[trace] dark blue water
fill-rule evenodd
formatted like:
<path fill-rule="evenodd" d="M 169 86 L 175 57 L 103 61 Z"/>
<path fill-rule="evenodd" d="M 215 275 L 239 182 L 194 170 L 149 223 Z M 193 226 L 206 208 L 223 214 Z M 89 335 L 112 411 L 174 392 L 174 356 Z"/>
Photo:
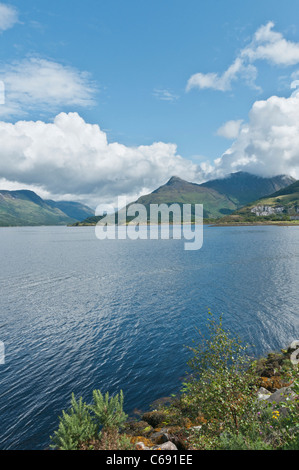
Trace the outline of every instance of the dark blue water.
<path fill-rule="evenodd" d="M 275 227 L 253 227 L 205 228 L 203 248 L 197 252 L 183 251 L 183 241 L 97 241 L 93 228 L 75 228 L 56 227 L 48 228 L 0 229 L 0 340 L 6 344 L 6 365 L 0 367 L 0 449 L 43 449 L 49 445 L 49 436 L 57 428 L 58 416 L 63 408 L 67 409 L 72 391 L 89 401 L 94 388 L 113 393 L 124 389 L 127 413 L 136 408 L 145 409 L 155 400 L 179 391 L 181 378 L 187 370 L 186 362 L 190 354 L 183 345 L 190 345 L 196 336 L 194 326 L 205 327 L 209 307 L 214 313 L 224 313 L 224 324 L 254 346 L 257 354 L 283 347 L 299 337 L 298 284 L 299 228 Z"/>

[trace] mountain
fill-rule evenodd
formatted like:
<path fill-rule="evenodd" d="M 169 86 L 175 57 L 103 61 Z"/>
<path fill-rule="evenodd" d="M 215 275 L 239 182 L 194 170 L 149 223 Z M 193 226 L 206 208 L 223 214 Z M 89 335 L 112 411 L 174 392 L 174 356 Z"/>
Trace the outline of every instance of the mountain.
<path fill-rule="evenodd" d="M 50 200 L 45 200 L 46 204 L 53 208 L 56 208 L 60 210 L 64 213 L 69 217 L 78 221 L 81 221 L 89 217 L 95 216 L 94 215 L 94 210 L 91 209 L 87 206 L 77 202 L 67 201 L 61 201 L 57 202 Z"/>
<path fill-rule="evenodd" d="M 159 188 L 149 195 L 140 197 L 137 202 L 148 207 L 151 204 L 156 204 L 167 203 L 165 204 L 179 203 L 204 204 L 204 218 L 215 218 L 222 217 L 232 212 L 250 202 L 264 196 L 268 195 L 289 185 L 295 181 L 293 178 L 284 175 L 271 178 L 266 178 L 260 177 L 244 172 L 238 172 L 221 179 L 217 179 L 201 184 L 190 183 L 177 177 L 172 177 L 167 184 Z"/>
<path fill-rule="evenodd" d="M 266 196 L 289 185 L 295 181 L 293 178 L 283 175 L 270 178 L 265 178 L 257 176 L 244 172 L 238 172 L 221 179 L 212 180 L 206 183 L 199 184 L 188 182 L 178 177 L 174 176 L 164 185 L 155 190 L 151 194 L 140 197 L 136 202 L 149 208 L 150 204 L 166 204 L 170 205 L 175 203 L 182 204 L 203 204 L 204 208 L 204 218 L 220 218 L 232 213 L 248 203 L 261 197 Z M 91 217 L 76 225 L 94 225 L 102 218 L 98 217 Z"/>
<path fill-rule="evenodd" d="M 213 180 L 202 184 L 201 187 L 212 189 L 221 194 L 224 194 L 236 203 L 238 207 L 243 206 L 262 197 L 269 195 L 294 183 L 295 179 L 289 176 L 283 175 L 267 178 L 258 176 L 245 172 L 238 172 L 229 175 L 225 178 Z"/>
<path fill-rule="evenodd" d="M 54 201 L 45 201 L 32 191 L 24 190 L 19 191 L 0 191 L 0 226 L 28 226 L 51 225 L 67 225 L 83 219 L 88 212 L 87 207 L 85 212 L 79 203 L 79 209 L 75 203 L 75 208 L 71 215 L 71 206 L 66 207 L 68 213 L 63 209 L 63 205 L 60 203 L 54 203 Z M 75 217 L 75 210 L 77 210 L 77 215 L 84 212 L 82 219 Z M 91 208 L 89 213 L 92 213 Z"/>
<path fill-rule="evenodd" d="M 136 202 L 136 204 L 141 204 L 146 207 L 149 215 L 149 206 L 152 204 L 165 204 L 170 205 L 175 203 L 178 204 L 204 204 L 204 217 L 216 218 L 233 212 L 237 207 L 234 201 L 233 201 L 225 195 L 219 193 L 213 189 L 203 187 L 197 184 L 188 182 L 178 177 L 173 176 L 167 183 L 151 193 L 151 194 L 140 197 Z M 74 225 L 94 225 L 101 220 L 101 217 L 92 217 Z"/>
<path fill-rule="evenodd" d="M 136 200 L 137 204 L 142 204 L 148 208 L 152 204 L 166 204 L 170 205 L 175 203 L 180 204 L 204 204 L 204 217 L 218 217 L 230 213 L 235 210 L 236 204 L 227 196 L 218 192 L 211 188 L 206 188 L 198 184 L 188 182 L 178 177 L 172 177 L 167 183 L 148 195 L 143 196 Z"/>
<path fill-rule="evenodd" d="M 299 181 L 297 181 L 287 187 L 280 190 L 267 197 L 262 198 L 249 204 L 230 215 L 220 220 L 219 223 L 224 224 L 237 223 L 241 223 L 278 221 L 292 221 L 299 220 Z"/>

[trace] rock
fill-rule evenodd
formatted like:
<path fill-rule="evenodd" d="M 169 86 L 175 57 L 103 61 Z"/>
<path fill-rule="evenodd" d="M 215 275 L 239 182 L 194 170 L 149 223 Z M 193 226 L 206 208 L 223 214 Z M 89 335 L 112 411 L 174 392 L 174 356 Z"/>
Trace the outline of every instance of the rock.
<path fill-rule="evenodd" d="M 146 413 L 141 418 L 155 428 L 156 427 L 157 427 L 162 423 L 164 422 L 167 417 L 165 413 L 161 412 L 163 411 L 154 410 L 154 411 Z"/>
<path fill-rule="evenodd" d="M 159 438 L 157 442 L 159 443 L 157 444 L 161 444 L 169 442 L 170 438 L 169 434 L 165 433 L 163 433 Z"/>
<path fill-rule="evenodd" d="M 186 430 L 182 430 L 180 433 L 176 434 L 170 435 L 169 441 L 173 443 L 177 448 L 179 450 L 187 450 L 189 449 L 188 436 L 185 431 Z"/>
<path fill-rule="evenodd" d="M 266 378 L 273 379 L 274 376 L 280 375 L 281 369 L 286 359 L 286 358 L 283 354 L 275 353 L 271 353 L 269 354 L 268 354 L 267 358 L 263 358 L 258 361 L 257 363 L 258 369 L 257 371 L 260 377 L 265 379 Z M 263 384 L 260 385 L 265 387 L 266 388 Z"/>
<path fill-rule="evenodd" d="M 167 427 L 160 430 L 162 431 L 152 433 L 150 437 L 151 437 L 152 441 L 153 439 L 157 444 L 161 444 L 170 441 Z"/>
<path fill-rule="evenodd" d="M 288 353 L 292 353 L 298 349 L 299 347 L 299 341 L 295 341 L 293 342 L 288 346 L 287 351 Z"/>
<path fill-rule="evenodd" d="M 125 424 L 125 428 L 124 429 L 126 434 L 133 436 L 142 436 L 147 437 L 153 430 L 152 426 L 151 426 L 145 421 L 140 421 L 138 422 L 129 422 Z"/>
<path fill-rule="evenodd" d="M 271 397 L 271 393 L 266 389 L 262 387 L 258 390 L 257 395 L 258 402 L 259 401 L 261 401 L 269 399 Z"/>
<path fill-rule="evenodd" d="M 136 443 L 136 450 L 150 450 L 150 448 L 146 446 L 145 445 L 143 442 L 140 442 Z"/>
<path fill-rule="evenodd" d="M 281 214 L 284 212 L 285 208 L 282 206 L 278 207 L 274 207 L 267 205 L 260 205 L 253 207 L 251 211 L 253 213 L 257 216 L 265 216 L 277 214 Z"/>
<path fill-rule="evenodd" d="M 169 405 L 174 401 L 174 398 L 172 397 L 163 397 L 161 398 L 156 400 L 151 404 L 151 408 L 158 409 L 162 406 Z"/>
<path fill-rule="evenodd" d="M 268 390 L 270 395 L 280 389 L 284 387 L 290 386 L 290 382 L 287 382 L 283 377 L 279 376 L 273 376 L 269 378 L 267 377 L 260 377 L 260 378 L 259 382 L 261 387 L 267 390 Z"/>
<path fill-rule="evenodd" d="M 278 390 L 271 395 L 270 396 L 267 400 L 270 403 L 276 403 L 278 404 L 285 401 L 287 399 L 285 398 L 290 398 L 291 400 L 295 399 L 296 396 L 292 389 L 292 386 L 288 387 L 284 387 L 284 388 Z"/>
<path fill-rule="evenodd" d="M 296 395 L 292 389 L 292 386 L 288 386 L 290 387 L 285 387 L 279 390 L 278 390 L 269 397 L 266 401 L 268 403 L 273 404 L 273 408 L 278 410 L 281 414 L 282 416 L 286 417 L 288 413 L 288 409 L 283 407 L 284 406 L 279 406 L 280 403 L 285 402 L 286 402 L 286 399 L 293 401 L 296 399 Z M 278 405 L 278 407 L 276 406 L 274 405 Z"/>
<path fill-rule="evenodd" d="M 169 441 L 165 443 L 154 447 L 153 450 L 167 450 L 174 451 L 178 450 L 176 446 L 176 445 Z"/>

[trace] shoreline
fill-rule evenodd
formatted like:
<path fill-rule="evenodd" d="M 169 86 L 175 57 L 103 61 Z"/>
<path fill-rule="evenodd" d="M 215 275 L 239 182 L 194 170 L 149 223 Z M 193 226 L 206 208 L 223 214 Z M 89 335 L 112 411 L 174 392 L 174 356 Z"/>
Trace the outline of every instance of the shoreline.
<path fill-rule="evenodd" d="M 247 223 L 243 222 L 245 223 L 234 223 L 220 224 L 222 223 L 216 224 L 209 224 L 210 226 L 215 227 L 226 227 L 249 226 L 279 226 L 290 227 L 294 227 L 298 226 L 299 228 L 299 223 L 282 222 L 274 223 L 276 222 L 257 223 L 259 222 L 253 223 Z"/>
<path fill-rule="evenodd" d="M 230 223 L 223 223 L 203 222 L 203 226 L 218 227 L 228 227 L 235 226 L 233 227 L 242 226 L 283 226 L 294 227 L 299 226 L 299 221 L 290 221 L 280 222 L 270 221 L 268 222 L 244 222 L 236 223 L 238 222 Z M 73 224 L 71 225 L 12 225 L 0 226 L 0 229 L 7 228 L 40 228 L 63 227 L 69 228 L 88 227 L 96 227 L 97 224 Z M 179 225 L 183 226 L 186 225 L 197 226 L 202 224 L 189 223 L 185 223 L 177 224 L 169 223 L 170 226 L 175 225 Z M 142 227 L 149 226 L 147 227 L 155 226 L 158 224 L 149 224 L 142 223 L 138 225 Z M 121 227 L 126 227 L 130 226 L 130 223 L 119 225 Z M 168 223 L 162 223 L 157 226 L 168 226 Z"/>
<path fill-rule="evenodd" d="M 178 225 L 184 226 L 185 225 L 198 226 L 200 225 L 214 227 L 228 227 L 235 226 L 233 227 L 242 226 L 283 226 L 294 227 L 299 226 L 299 221 L 293 222 L 276 222 L 278 223 L 272 222 L 252 222 L 245 223 L 247 222 L 237 223 L 238 222 L 232 223 L 220 223 L 216 224 L 211 222 L 205 222 L 202 224 L 187 223 L 175 224 L 170 223 L 169 226 Z M 81 227 L 95 227 L 98 225 L 88 224 L 82 224 L 78 225 L 70 225 L 66 227 L 72 227 L 76 228 Z M 168 224 L 147 224 L 139 224 L 140 227 L 163 226 L 168 226 Z M 117 227 L 127 227 L 131 225 L 129 224 L 115 225 Z"/>

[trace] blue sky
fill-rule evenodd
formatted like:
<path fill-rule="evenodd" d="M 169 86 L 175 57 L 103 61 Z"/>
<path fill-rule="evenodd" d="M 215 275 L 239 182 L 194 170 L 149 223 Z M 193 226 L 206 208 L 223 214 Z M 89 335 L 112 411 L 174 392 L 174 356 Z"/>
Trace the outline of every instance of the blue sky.
<path fill-rule="evenodd" d="M 0 11 L 1 50 L 0 77 L 6 88 L 6 102 L 0 108 L 0 117 L 3 129 L 0 133 L 0 158 L 1 186 L 37 188 L 40 193 L 61 198 L 75 197 L 94 204 L 99 197 L 111 202 L 118 193 L 133 198 L 165 182 L 176 171 L 178 175 L 197 182 L 241 169 L 261 174 L 287 172 L 297 176 L 298 160 L 294 149 L 274 147 L 273 129 L 279 121 L 281 128 L 294 129 L 294 122 L 288 122 L 294 108 L 296 73 L 299 69 L 299 9 L 296 0 L 277 1 L 200 0 L 59 0 L 15 0 L 0 3 L 5 10 Z M 265 122 L 275 109 L 277 121 L 254 141 L 268 142 L 267 153 L 264 159 L 262 144 L 249 155 L 247 151 L 256 135 L 256 122 L 263 111 Z M 20 122 L 24 124 L 14 127 L 13 136 L 7 125 Z M 61 147 L 52 143 L 63 132 Z M 61 114 L 54 132 L 49 126 Z M 91 124 L 99 124 L 101 132 L 87 126 Z M 244 142 L 244 133 L 250 134 L 250 141 Z M 251 112 L 255 120 L 248 129 Z M 256 103 L 265 102 L 262 112 Z M 43 131 L 37 125 L 36 120 L 44 124 Z M 267 101 L 277 95 L 279 102 Z M 283 98 L 291 108 L 285 109 Z M 81 135 L 80 144 L 74 140 Z M 271 159 L 265 160 L 270 151 Z"/>

